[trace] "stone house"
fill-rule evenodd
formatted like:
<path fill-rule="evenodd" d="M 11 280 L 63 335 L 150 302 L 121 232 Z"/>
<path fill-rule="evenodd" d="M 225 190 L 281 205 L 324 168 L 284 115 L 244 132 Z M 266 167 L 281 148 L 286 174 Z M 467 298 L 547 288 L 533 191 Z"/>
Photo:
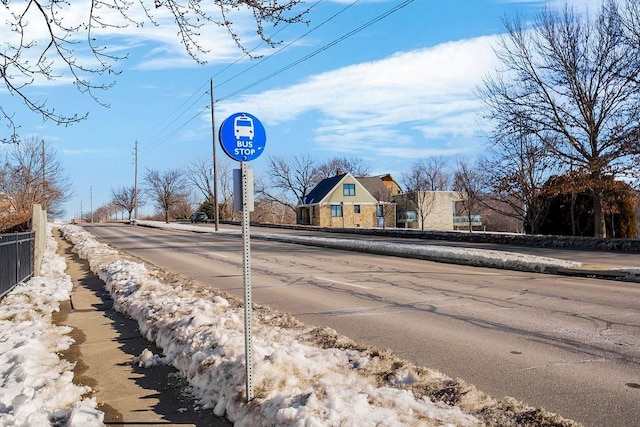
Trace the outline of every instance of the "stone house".
<path fill-rule="evenodd" d="M 298 224 L 325 227 L 351 228 L 356 227 L 374 228 L 395 227 L 396 223 L 396 210 L 391 191 L 399 191 L 399 187 L 391 177 L 387 175 L 374 177 L 355 177 L 349 173 L 343 173 L 323 180 L 307 194 L 300 199 L 296 208 Z"/>

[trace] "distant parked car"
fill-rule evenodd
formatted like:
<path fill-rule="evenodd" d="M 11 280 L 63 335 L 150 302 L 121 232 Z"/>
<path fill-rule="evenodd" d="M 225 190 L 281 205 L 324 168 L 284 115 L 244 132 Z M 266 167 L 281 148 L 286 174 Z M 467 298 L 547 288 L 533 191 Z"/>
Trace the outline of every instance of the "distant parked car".
<path fill-rule="evenodd" d="M 190 220 L 191 223 L 195 223 L 202 222 L 202 223 L 207 222 L 208 218 L 208 216 L 203 212 L 196 212 L 191 215 Z"/>

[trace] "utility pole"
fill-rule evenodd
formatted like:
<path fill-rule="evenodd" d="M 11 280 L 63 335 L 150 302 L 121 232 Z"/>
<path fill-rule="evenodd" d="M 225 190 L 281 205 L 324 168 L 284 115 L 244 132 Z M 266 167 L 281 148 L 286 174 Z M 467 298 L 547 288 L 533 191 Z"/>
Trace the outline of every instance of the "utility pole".
<path fill-rule="evenodd" d="M 213 160 L 213 181 L 214 189 L 213 193 L 214 201 L 213 199 L 215 231 L 218 231 L 219 225 L 219 218 L 218 195 L 217 162 L 217 156 L 215 135 L 216 133 L 214 114 L 214 94 L 213 79 L 210 79 L 211 110 L 212 136 Z"/>
<path fill-rule="evenodd" d="M 94 221 L 93 212 L 92 202 L 93 200 L 92 191 L 92 185 L 90 188 L 90 205 L 91 219 L 91 223 L 95 222 Z"/>
<path fill-rule="evenodd" d="M 83 212 L 82 199 L 80 202 L 80 222 L 83 222 Z"/>
<path fill-rule="evenodd" d="M 42 145 L 42 150 L 41 154 L 42 158 L 41 160 L 42 166 L 41 164 L 42 184 L 42 209 L 46 211 L 47 207 L 46 198 L 47 198 L 46 185 L 46 178 L 45 174 L 46 168 L 45 141 L 44 142 L 44 138 L 41 143 Z"/>
<path fill-rule="evenodd" d="M 134 164 L 135 162 L 134 172 L 134 219 L 138 220 L 138 186 L 137 182 L 138 174 L 138 144 L 135 140 L 134 155 Z"/>

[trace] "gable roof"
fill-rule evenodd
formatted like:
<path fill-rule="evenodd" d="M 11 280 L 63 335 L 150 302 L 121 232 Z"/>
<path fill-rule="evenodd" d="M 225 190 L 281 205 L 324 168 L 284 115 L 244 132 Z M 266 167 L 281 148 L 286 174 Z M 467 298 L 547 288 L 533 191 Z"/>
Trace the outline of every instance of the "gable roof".
<path fill-rule="evenodd" d="M 331 177 L 327 178 L 321 181 L 307 194 L 302 197 L 298 204 L 307 205 L 319 203 L 348 175 L 351 176 L 377 201 L 388 202 L 392 201 L 392 195 L 382 179 L 383 176 L 372 176 L 354 177 L 348 173 L 344 173 Z"/>
<path fill-rule="evenodd" d="M 347 174 L 346 172 L 345 174 L 337 175 L 333 177 L 327 178 L 319 182 L 314 189 L 307 194 L 302 197 L 301 203 L 306 205 L 311 204 L 318 203 L 328 195 L 335 187 Z"/>
<path fill-rule="evenodd" d="M 385 185 L 380 176 L 372 176 L 370 177 L 355 177 L 377 201 L 391 201 L 391 193 Z"/>

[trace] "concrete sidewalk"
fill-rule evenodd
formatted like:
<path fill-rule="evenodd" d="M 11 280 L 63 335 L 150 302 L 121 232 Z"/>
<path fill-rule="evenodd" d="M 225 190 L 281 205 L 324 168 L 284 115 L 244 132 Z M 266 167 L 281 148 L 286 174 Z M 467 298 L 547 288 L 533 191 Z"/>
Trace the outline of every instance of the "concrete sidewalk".
<path fill-rule="evenodd" d="M 73 327 L 71 336 L 76 342 L 62 355 L 65 359 L 76 364 L 74 371 L 74 383 L 81 385 L 89 385 L 93 390 L 91 396 L 97 399 L 99 409 L 105 413 L 104 423 L 108 425 L 145 426 L 166 426 L 175 425 L 188 426 L 227 427 L 233 424 L 214 415 L 212 410 L 195 410 L 196 404 L 186 391 L 186 383 L 172 366 L 158 366 L 144 369 L 132 364 L 133 359 L 147 349 L 158 355 L 162 352 L 139 333 L 137 323 L 112 309 L 112 301 L 102 281 L 90 271 L 87 261 L 79 258 L 72 250 L 72 245 L 58 236 L 56 229 L 54 233 L 59 245 L 58 254 L 65 258 L 67 265 L 66 273 L 70 275 L 73 283 L 71 301 L 61 304 L 61 311 L 54 316 L 55 324 Z"/>

